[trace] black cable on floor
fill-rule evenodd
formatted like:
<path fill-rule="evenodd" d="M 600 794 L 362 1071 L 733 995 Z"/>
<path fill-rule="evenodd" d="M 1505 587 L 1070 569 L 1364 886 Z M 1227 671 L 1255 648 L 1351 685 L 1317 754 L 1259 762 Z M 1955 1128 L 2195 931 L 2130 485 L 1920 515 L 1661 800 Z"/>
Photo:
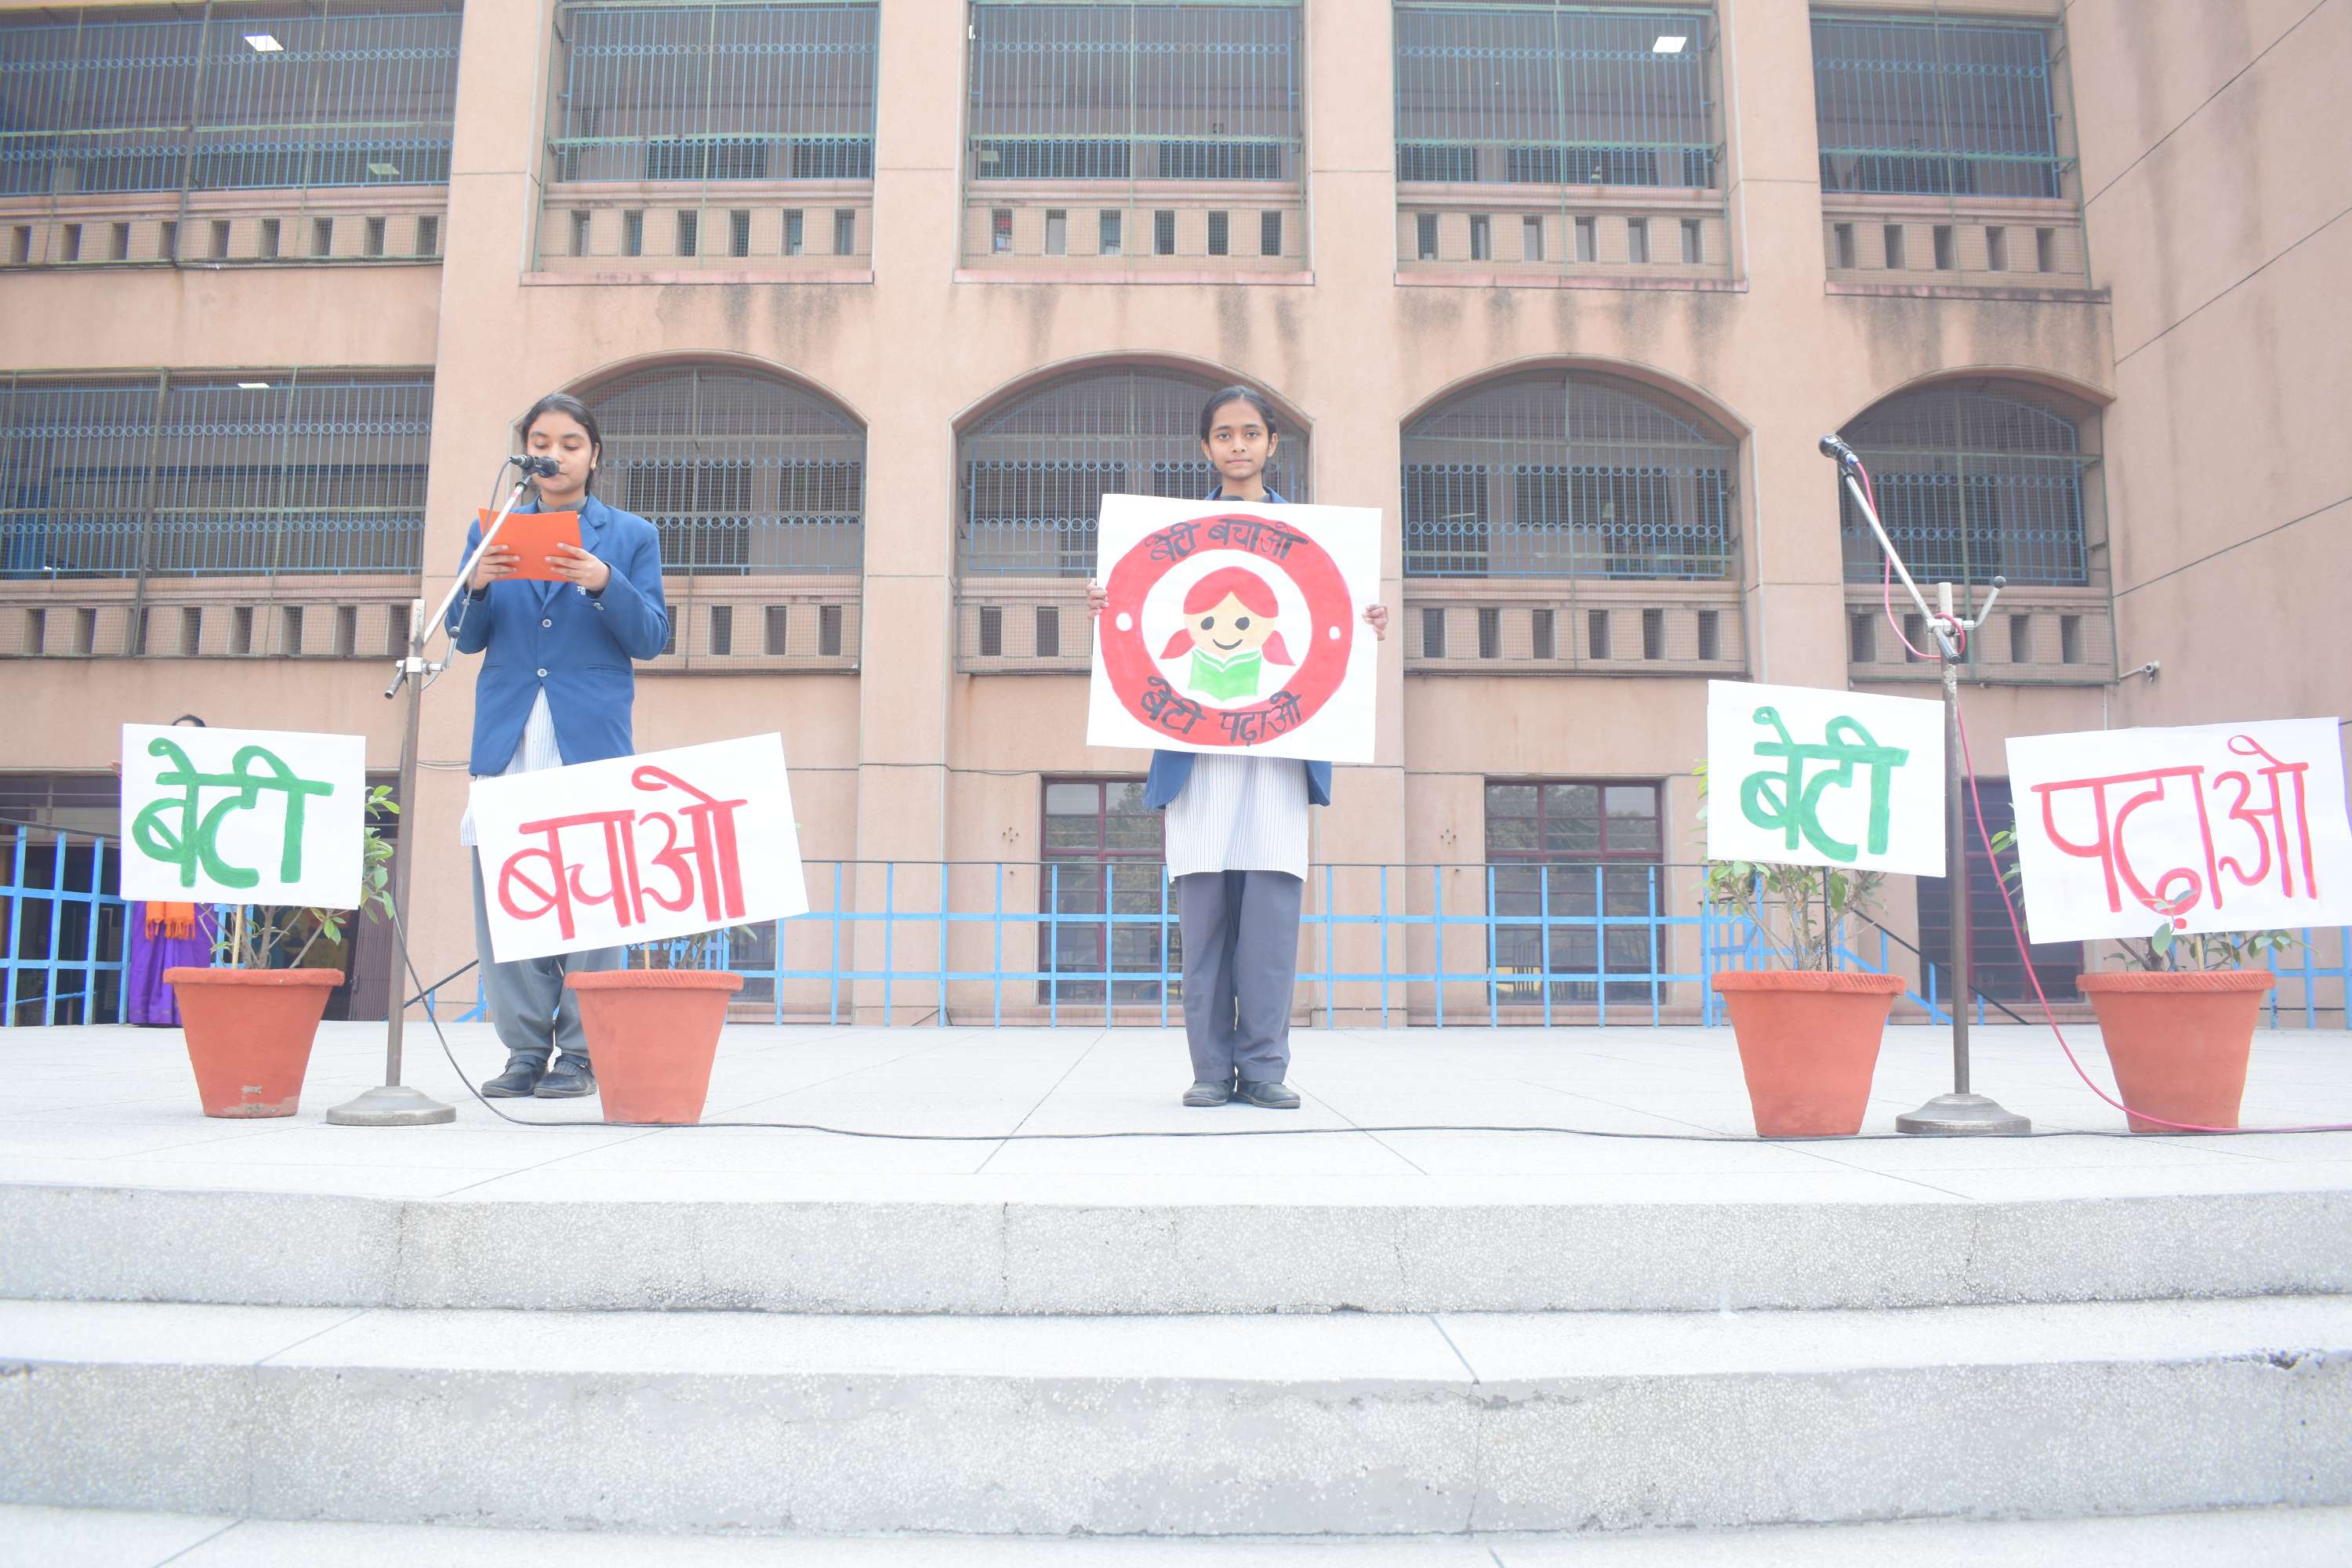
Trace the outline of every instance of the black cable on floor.
<path fill-rule="evenodd" d="M 595 1126 L 687 1131 L 702 1129 L 791 1131 L 870 1141 L 953 1143 L 1340 1136 L 1416 1133 L 1542 1134 L 1602 1140 L 1749 1145 L 1894 1142 L 1918 1143 L 1937 1135 L 1879 1133 L 1794 1138 L 1606 1130 L 1543 1124 L 1423 1124 L 1294 1128 L 1274 1127 L 1166 1131 L 1131 1130 L 1065 1132 L 928 1133 L 846 1129 L 803 1121 L 700 1121 L 693 1123 L 540 1121 L 513 1117 L 482 1094 L 458 1063 L 436 1016 L 428 1012 L 427 1020 L 455 1075 L 484 1110 L 510 1125 L 538 1129 Z M 2003 1136 L 2005 1140 L 2083 1138 L 2142 1140 L 2152 1136 L 2219 1137 L 2257 1134 L 2258 1129 L 2241 1133 L 2147 1134 L 2121 1130 L 2053 1130 Z M 422 981 L 408 953 L 404 928 L 397 932 L 410 980 L 422 989 Z"/>

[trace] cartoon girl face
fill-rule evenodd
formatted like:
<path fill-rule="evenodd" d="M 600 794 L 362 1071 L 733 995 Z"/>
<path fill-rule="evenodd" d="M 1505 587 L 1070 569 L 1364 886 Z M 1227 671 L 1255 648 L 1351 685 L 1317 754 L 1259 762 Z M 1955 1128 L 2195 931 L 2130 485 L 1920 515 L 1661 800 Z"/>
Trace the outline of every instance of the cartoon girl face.
<path fill-rule="evenodd" d="M 1275 616 L 1253 613 L 1236 595 L 1230 593 L 1208 610 L 1192 617 L 1190 629 L 1197 646 L 1212 649 L 1217 658 L 1229 659 L 1241 653 L 1259 651 L 1275 630 Z"/>

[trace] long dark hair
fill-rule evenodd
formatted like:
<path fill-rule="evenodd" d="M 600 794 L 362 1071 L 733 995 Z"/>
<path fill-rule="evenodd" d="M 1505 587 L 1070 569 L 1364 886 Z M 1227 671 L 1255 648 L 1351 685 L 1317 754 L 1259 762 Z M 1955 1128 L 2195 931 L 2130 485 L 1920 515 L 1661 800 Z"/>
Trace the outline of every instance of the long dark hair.
<path fill-rule="evenodd" d="M 1247 403 L 1257 411 L 1270 437 L 1278 436 L 1280 432 L 1276 414 L 1268 399 L 1260 392 L 1249 386 L 1236 384 L 1215 391 L 1203 405 L 1198 421 L 1198 437 L 1204 444 L 1209 438 L 1216 411 L 1227 404 L 1237 401 Z"/>
<path fill-rule="evenodd" d="M 585 485 L 586 493 L 593 493 L 597 468 L 601 464 L 602 441 L 600 422 L 595 415 L 584 402 L 571 394 L 557 392 L 541 396 L 526 413 L 519 423 L 518 429 L 526 446 L 531 428 L 540 417 L 549 413 L 559 413 L 571 418 L 581 426 L 592 443 L 592 463 Z"/>

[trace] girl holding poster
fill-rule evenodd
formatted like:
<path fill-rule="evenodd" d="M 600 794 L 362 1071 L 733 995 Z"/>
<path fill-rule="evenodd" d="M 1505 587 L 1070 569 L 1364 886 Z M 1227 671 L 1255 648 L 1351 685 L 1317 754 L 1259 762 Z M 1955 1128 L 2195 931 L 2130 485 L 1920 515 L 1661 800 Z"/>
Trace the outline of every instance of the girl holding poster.
<path fill-rule="evenodd" d="M 1146 804 L 1165 813 L 1164 855 L 1176 891 L 1183 952 L 1183 1009 L 1194 1080 L 1181 1099 L 1186 1107 L 1214 1107 L 1235 1100 L 1267 1109 L 1297 1109 L 1300 1097 L 1285 1083 L 1302 894 L 1308 866 L 1309 807 L 1330 804 L 1331 764 L 1256 755 L 1156 751 L 1146 784 Z M 1271 587 L 1247 567 L 1231 567 L 1203 575 L 1183 599 L 1184 626 L 1160 657 L 1169 660 L 1191 654 L 1187 687 L 1214 700 L 1251 696 L 1293 658 L 1272 625 L 1277 605 Z M 1200 414 L 1201 448 L 1220 479 L 1207 500 L 1287 505 L 1264 480 L 1280 441 L 1271 403 L 1255 389 L 1234 385 L 1213 394 Z M 1384 638 L 1389 616 L 1375 603 L 1361 612 L 1377 638 Z M 1089 614 L 1099 616 L 1108 599 L 1100 584 L 1088 584 Z"/>
<path fill-rule="evenodd" d="M 537 563 L 499 543 L 484 552 L 448 619 L 457 651 L 486 654 L 478 686 L 469 773 L 478 777 L 517 773 L 633 754 L 634 661 L 657 658 L 669 636 L 656 531 L 645 518 L 611 507 L 593 494 L 602 440 L 596 416 L 576 397 L 553 393 L 527 412 L 520 426 L 529 454 L 553 461 L 557 472 L 539 480 L 537 500 L 519 511 L 576 511 L 580 544 L 562 542 Z M 483 873 L 477 856 L 473 879 L 476 935 L 488 1003 L 509 1058 L 504 1072 L 480 1086 L 485 1097 L 569 1098 L 592 1094 L 596 1087 L 568 973 L 619 969 L 626 949 L 616 946 L 501 963 L 493 962 Z M 460 842 L 472 851 L 476 841 L 470 809 L 460 826 Z M 469 555 L 482 535 L 478 522 L 466 542 Z"/>

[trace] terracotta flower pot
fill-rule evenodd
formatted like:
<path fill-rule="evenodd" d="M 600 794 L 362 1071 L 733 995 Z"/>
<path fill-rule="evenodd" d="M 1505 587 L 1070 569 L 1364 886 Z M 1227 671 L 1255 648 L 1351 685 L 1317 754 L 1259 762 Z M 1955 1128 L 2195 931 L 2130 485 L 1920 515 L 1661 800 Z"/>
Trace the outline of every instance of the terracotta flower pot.
<path fill-rule="evenodd" d="M 566 983 L 579 996 L 582 1021 L 606 1121 L 627 1123 L 692 1123 L 700 1121 L 716 1050 L 730 997 L 741 988 L 742 977 L 730 973 L 678 970 L 619 970 L 571 974 Z"/>
<path fill-rule="evenodd" d="M 1762 1137 L 1853 1135 L 1861 1129 L 1886 1017 L 1905 985 L 1898 975 L 1806 971 L 1718 971 L 1712 986 L 1726 1000 L 1748 1087 L 1757 1131 Z"/>
<path fill-rule="evenodd" d="M 2092 1003 L 2123 1101 L 2137 1113 L 2126 1115 L 2132 1131 L 2173 1132 L 2163 1121 L 2218 1128 L 2237 1128 L 2251 1047 L 2263 996 L 2276 983 L 2268 970 L 2226 970 L 2204 972 L 2111 972 L 2082 974 L 2077 987 Z"/>
<path fill-rule="evenodd" d="M 204 1115 L 226 1118 L 271 1118 L 295 1115 L 316 1031 L 330 995 L 344 978 L 340 971 L 310 969 L 265 971 L 191 966 L 167 968 L 163 977 L 177 994 L 185 1044 L 195 1077 Z"/>

